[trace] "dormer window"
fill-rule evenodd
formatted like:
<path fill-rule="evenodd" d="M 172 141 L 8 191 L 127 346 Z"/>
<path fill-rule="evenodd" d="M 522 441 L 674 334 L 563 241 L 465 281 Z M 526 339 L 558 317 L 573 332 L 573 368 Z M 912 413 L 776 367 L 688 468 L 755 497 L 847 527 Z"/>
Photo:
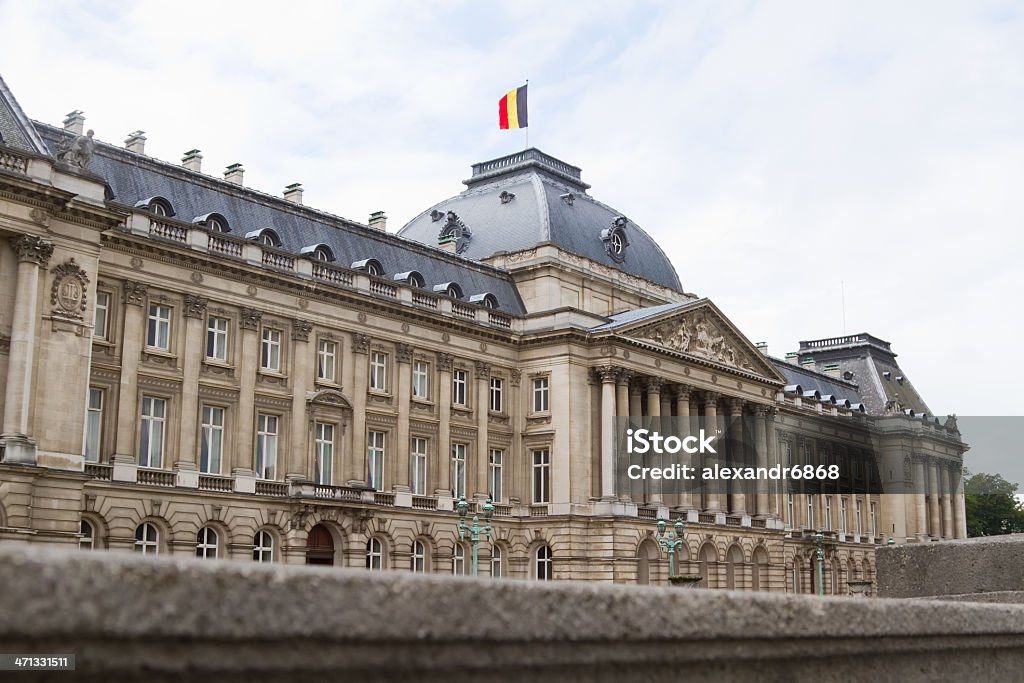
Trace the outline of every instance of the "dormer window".
<path fill-rule="evenodd" d="M 276 247 L 280 247 L 282 243 L 278 234 L 271 228 L 268 227 L 246 233 L 246 239 L 253 240 L 264 246 Z"/>
<path fill-rule="evenodd" d="M 309 259 L 316 261 L 320 261 L 327 263 L 334 261 L 334 250 L 325 244 L 321 243 L 319 244 L 312 244 L 299 250 L 299 253 Z"/>
<path fill-rule="evenodd" d="M 398 282 L 405 282 L 408 286 L 416 288 L 425 288 L 425 281 L 422 275 L 417 271 L 407 271 L 409 272 L 399 273 L 394 276 L 394 280 Z"/>
<path fill-rule="evenodd" d="M 192 222 L 206 227 L 210 232 L 225 233 L 230 232 L 230 227 L 228 222 L 222 214 L 212 212 L 195 218 Z"/>
<path fill-rule="evenodd" d="M 463 292 L 461 286 L 455 282 L 447 282 L 434 286 L 432 291 L 454 299 L 459 299 L 463 298 Z"/>
<path fill-rule="evenodd" d="M 382 277 L 384 272 L 383 268 L 380 262 L 372 258 L 358 261 L 351 263 L 351 269 L 364 272 L 373 277 Z"/>
<path fill-rule="evenodd" d="M 146 211 L 156 216 L 165 217 L 172 217 L 175 215 L 173 210 L 169 201 L 162 197 L 158 196 L 154 196 L 135 203 L 135 207 Z"/>
<path fill-rule="evenodd" d="M 449 248 L 455 253 L 460 254 L 464 252 L 468 246 L 472 238 L 472 230 L 453 212 L 449 211 L 446 215 L 446 222 L 439 232 L 438 237 L 438 245 L 444 248 Z"/>
<path fill-rule="evenodd" d="M 489 309 L 498 309 L 498 302 L 496 297 L 490 293 L 484 293 L 480 294 L 476 294 L 469 297 L 469 302 L 481 305 Z"/>
<path fill-rule="evenodd" d="M 627 219 L 623 216 L 617 216 L 613 222 L 612 227 L 602 230 L 601 234 L 601 238 L 604 243 L 606 252 L 613 260 L 620 263 L 625 260 L 626 250 L 629 244 L 625 229 L 627 224 Z"/>

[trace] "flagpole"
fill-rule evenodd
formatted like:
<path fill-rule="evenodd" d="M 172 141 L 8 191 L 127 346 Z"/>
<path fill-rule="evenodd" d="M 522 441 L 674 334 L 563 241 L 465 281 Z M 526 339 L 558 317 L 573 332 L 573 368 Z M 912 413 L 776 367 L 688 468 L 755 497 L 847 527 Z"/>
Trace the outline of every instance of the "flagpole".
<path fill-rule="evenodd" d="M 525 130 L 526 142 L 526 146 L 524 150 L 529 149 L 529 127 L 528 125 L 523 129 Z M 526 79 L 527 93 L 528 91 L 528 87 L 529 81 L 530 80 Z"/>

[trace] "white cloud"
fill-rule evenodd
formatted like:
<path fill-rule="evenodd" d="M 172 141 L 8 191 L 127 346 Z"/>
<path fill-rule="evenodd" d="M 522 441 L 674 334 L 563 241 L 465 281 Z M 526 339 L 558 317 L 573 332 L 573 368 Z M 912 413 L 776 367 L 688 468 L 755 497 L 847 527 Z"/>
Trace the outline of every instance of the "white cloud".
<path fill-rule="evenodd" d="M 523 143 L 521 133 L 496 131 L 496 99 L 507 89 L 531 78 L 531 143 L 582 168 L 595 196 L 623 211 L 658 239 L 675 263 L 686 288 L 712 297 L 753 340 L 765 339 L 780 356 L 802 339 L 842 334 L 841 282 L 846 284 L 846 332 L 868 331 L 892 341 L 909 375 L 936 411 L 985 414 L 1024 413 L 1015 388 L 1024 382 L 1024 370 L 1012 360 L 1024 329 L 1015 311 L 1024 289 L 1021 274 L 1024 156 L 1024 24 L 1013 3 L 668 3 L 662 4 L 516 3 L 515 7 L 477 3 L 136 3 L 43 3 L 0 1 L 0 69 L 30 116 L 56 123 L 70 109 L 81 108 L 101 139 L 117 143 L 137 127 L 147 131 L 150 155 L 176 161 L 184 151 L 199 146 L 211 174 L 238 160 L 246 164 L 248 184 L 275 194 L 292 181 L 305 183 L 307 203 L 358 220 L 385 208 L 393 229 L 438 200 L 459 192 L 470 163 L 514 150 Z"/>

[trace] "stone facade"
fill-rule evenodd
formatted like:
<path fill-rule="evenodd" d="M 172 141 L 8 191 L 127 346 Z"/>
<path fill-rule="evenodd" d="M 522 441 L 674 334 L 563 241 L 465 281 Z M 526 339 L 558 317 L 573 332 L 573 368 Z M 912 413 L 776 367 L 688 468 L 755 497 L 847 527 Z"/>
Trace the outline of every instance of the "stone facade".
<path fill-rule="evenodd" d="M 480 574 L 625 583 L 665 583 L 669 571 L 654 530 L 657 518 L 681 516 L 688 520 L 678 573 L 702 576 L 704 586 L 746 590 L 815 592 L 815 530 L 831 517 L 825 536 L 825 591 L 845 595 L 850 581 L 872 581 L 875 544 L 965 535 L 959 480 L 964 445 L 954 429 L 901 412 L 870 421 L 850 403 L 793 391 L 779 363 L 751 344 L 713 303 L 546 243 L 474 262 L 246 188 L 100 143 L 79 166 L 51 157 L 73 132 L 36 124 L 50 153 L 0 146 L 7 163 L 0 171 L 0 366 L 3 459 L 0 463 L 0 542 L 62 543 L 95 549 L 446 573 L 469 573 L 471 545 L 459 539 L 456 500 L 464 494 L 475 512 L 494 495 L 493 543 L 481 543 Z M 790 497 L 737 487 L 726 494 L 702 495 L 623 488 L 613 470 L 614 418 L 672 416 L 709 428 L 731 419 L 760 416 L 767 426 L 757 437 L 759 462 L 771 464 L 802 455 L 871 464 L 848 474 L 855 493 Z M 245 222 L 247 207 L 380 245 L 378 254 L 338 254 L 344 244 L 282 244 L 283 226 Z M 148 183 L 185 186 L 231 200 L 192 220 L 159 193 L 126 189 Z M 925 493 L 872 494 L 873 475 L 906 486 L 925 481 Z M 451 282 L 416 281 L 417 259 L 453 276 Z M 512 295 L 465 297 L 458 283 L 508 288 Z"/>

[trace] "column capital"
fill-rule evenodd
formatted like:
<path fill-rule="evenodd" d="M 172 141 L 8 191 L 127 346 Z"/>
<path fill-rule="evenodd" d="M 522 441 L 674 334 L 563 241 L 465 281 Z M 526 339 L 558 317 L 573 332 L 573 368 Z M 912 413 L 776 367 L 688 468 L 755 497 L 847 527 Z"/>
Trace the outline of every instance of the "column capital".
<path fill-rule="evenodd" d="M 205 315 L 208 304 L 208 299 L 198 295 L 190 294 L 186 294 L 184 298 L 184 308 L 183 313 L 185 318 L 195 318 L 202 319 Z"/>
<path fill-rule="evenodd" d="M 706 405 L 710 404 L 715 405 L 720 397 L 719 393 L 711 391 L 703 391 L 703 403 Z"/>
<path fill-rule="evenodd" d="M 414 349 L 410 344 L 398 343 L 396 346 L 396 360 L 400 363 L 411 363 L 414 352 Z"/>
<path fill-rule="evenodd" d="M 745 403 L 745 400 L 738 398 L 729 398 L 728 401 L 730 416 L 735 417 L 742 417 Z"/>
<path fill-rule="evenodd" d="M 145 302 L 146 297 L 148 290 L 148 285 L 136 281 L 128 280 L 123 281 L 123 294 L 125 303 L 138 306 L 142 306 Z"/>
<path fill-rule="evenodd" d="M 509 374 L 510 384 L 514 387 L 519 387 L 521 379 L 521 372 L 517 369 L 512 369 Z"/>
<path fill-rule="evenodd" d="M 240 313 L 239 326 L 245 330 L 258 330 L 262 318 L 263 312 L 257 308 L 242 307 Z"/>
<path fill-rule="evenodd" d="M 16 254 L 20 263 L 33 263 L 38 266 L 45 267 L 53 253 L 54 249 L 53 242 L 37 236 L 24 234 L 11 237 L 9 243 Z"/>
<path fill-rule="evenodd" d="M 297 318 L 293 318 L 291 325 L 291 339 L 294 341 L 300 341 L 307 342 L 313 326 L 309 321 L 304 320 Z"/>
<path fill-rule="evenodd" d="M 440 370 L 446 372 L 451 372 L 453 368 L 454 358 L 452 354 L 442 353 L 437 353 L 437 363 Z"/>
<path fill-rule="evenodd" d="M 663 378 L 657 377 L 647 377 L 645 380 L 644 387 L 647 393 L 660 393 L 663 385 L 665 383 Z"/>
<path fill-rule="evenodd" d="M 689 400 L 693 390 L 691 386 L 684 384 L 675 384 L 672 390 L 676 400 Z"/>
<path fill-rule="evenodd" d="M 634 371 L 624 368 L 619 368 L 619 373 L 616 381 L 619 384 L 624 384 L 629 385 L 631 382 L 634 375 Z"/>
<path fill-rule="evenodd" d="M 594 368 L 596 374 L 602 383 L 615 383 L 620 375 L 620 368 L 612 365 L 607 365 Z"/>
<path fill-rule="evenodd" d="M 475 361 L 475 371 L 477 379 L 488 379 L 490 376 L 492 364 L 484 361 Z"/>
<path fill-rule="evenodd" d="M 371 340 L 369 335 L 359 333 L 355 333 L 353 336 L 353 352 L 360 354 L 368 354 Z"/>

